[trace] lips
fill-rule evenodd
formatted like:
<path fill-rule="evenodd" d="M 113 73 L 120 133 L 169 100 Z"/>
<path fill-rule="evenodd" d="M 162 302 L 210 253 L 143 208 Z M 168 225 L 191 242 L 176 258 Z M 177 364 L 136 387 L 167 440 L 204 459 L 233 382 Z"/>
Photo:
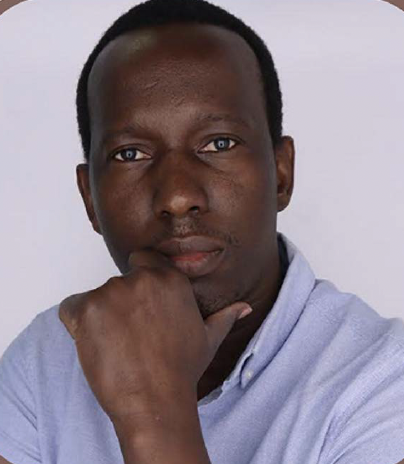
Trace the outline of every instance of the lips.
<path fill-rule="evenodd" d="M 156 249 L 167 256 L 177 256 L 181 255 L 216 251 L 219 250 L 223 250 L 225 246 L 222 242 L 207 237 L 199 236 L 192 236 L 180 239 L 173 239 L 166 241 L 160 243 L 156 248 Z"/>
<path fill-rule="evenodd" d="M 210 238 L 199 236 L 194 236 L 181 239 L 172 239 L 161 243 L 155 248 L 160 252 L 169 257 L 174 266 L 191 278 L 201 277 L 214 271 L 219 265 L 223 258 L 225 245 L 221 242 Z"/>

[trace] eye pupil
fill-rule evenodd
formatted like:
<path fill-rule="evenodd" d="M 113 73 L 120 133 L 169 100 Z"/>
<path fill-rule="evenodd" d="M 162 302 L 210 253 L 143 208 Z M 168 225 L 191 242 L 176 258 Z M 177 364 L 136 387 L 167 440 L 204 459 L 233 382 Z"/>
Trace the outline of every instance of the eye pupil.
<path fill-rule="evenodd" d="M 220 150 L 223 149 L 225 149 L 229 147 L 229 144 L 230 140 L 226 138 L 219 138 L 221 139 L 216 139 L 215 142 L 216 148 Z"/>
<path fill-rule="evenodd" d="M 128 159 L 132 159 L 135 158 L 135 153 L 136 151 L 132 149 L 125 149 L 123 150 L 124 158 Z M 128 154 L 129 152 L 129 156 Z"/>

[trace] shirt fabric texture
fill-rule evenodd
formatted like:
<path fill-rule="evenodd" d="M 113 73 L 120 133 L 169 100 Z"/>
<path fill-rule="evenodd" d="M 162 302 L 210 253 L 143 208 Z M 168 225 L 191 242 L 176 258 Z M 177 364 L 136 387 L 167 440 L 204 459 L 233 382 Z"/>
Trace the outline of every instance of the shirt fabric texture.
<path fill-rule="evenodd" d="M 278 233 L 278 239 L 284 242 L 288 265 L 281 289 L 275 304 L 239 359 L 234 369 L 222 385 L 197 403 L 203 436 L 212 464 L 396 464 L 404 458 L 404 322 L 398 318 L 383 318 L 356 295 L 339 291 L 331 282 L 316 278 L 308 262 L 295 245 L 282 234 Z M 59 319 L 57 305 L 37 315 L 9 346 L 0 360 L 0 455 L 13 464 L 119 464 L 124 462 L 114 428 L 90 389 L 80 365 L 73 340 Z"/>

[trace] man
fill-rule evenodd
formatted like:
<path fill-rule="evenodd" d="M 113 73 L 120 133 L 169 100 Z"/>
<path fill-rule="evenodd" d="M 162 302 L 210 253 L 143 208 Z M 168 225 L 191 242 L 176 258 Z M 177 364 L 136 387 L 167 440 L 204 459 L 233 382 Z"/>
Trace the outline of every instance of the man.
<path fill-rule="evenodd" d="M 0 464 L 157 463 L 397 464 L 404 456 L 404 323 L 398 319 L 384 319 L 354 295 L 340 292 L 329 282 L 316 278 L 300 251 L 276 229 L 277 214 L 288 206 L 293 191 L 294 163 L 294 140 L 282 134 L 282 102 L 277 75 L 269 52 L 255 33 L 234 16 L 201 0 L 152 0 L 130 10 L 113 24 L 90 55 L 80 78 L 77 95 L 78 121 L 86 162 L 77 167 L 77 182 L 93 229 L 102 236 L 121 274 L 98 288 L 69 298 L 37 316 L 8 348 L 0 366 Z"/>

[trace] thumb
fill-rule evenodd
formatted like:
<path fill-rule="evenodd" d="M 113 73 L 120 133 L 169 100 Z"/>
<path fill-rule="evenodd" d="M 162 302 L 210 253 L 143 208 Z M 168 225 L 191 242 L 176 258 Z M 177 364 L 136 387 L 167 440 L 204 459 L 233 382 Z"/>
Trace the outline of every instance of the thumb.
<path fill-rule="evenodd" d="M 211 348 L 212 360 L 219 347 L 237 320 L 246 316 L 252 312 L 251 306 L 244 302 L 237 302 L 221 310 L 205 319 L 205 325 L 208 337 L 208 341 Z"/>

